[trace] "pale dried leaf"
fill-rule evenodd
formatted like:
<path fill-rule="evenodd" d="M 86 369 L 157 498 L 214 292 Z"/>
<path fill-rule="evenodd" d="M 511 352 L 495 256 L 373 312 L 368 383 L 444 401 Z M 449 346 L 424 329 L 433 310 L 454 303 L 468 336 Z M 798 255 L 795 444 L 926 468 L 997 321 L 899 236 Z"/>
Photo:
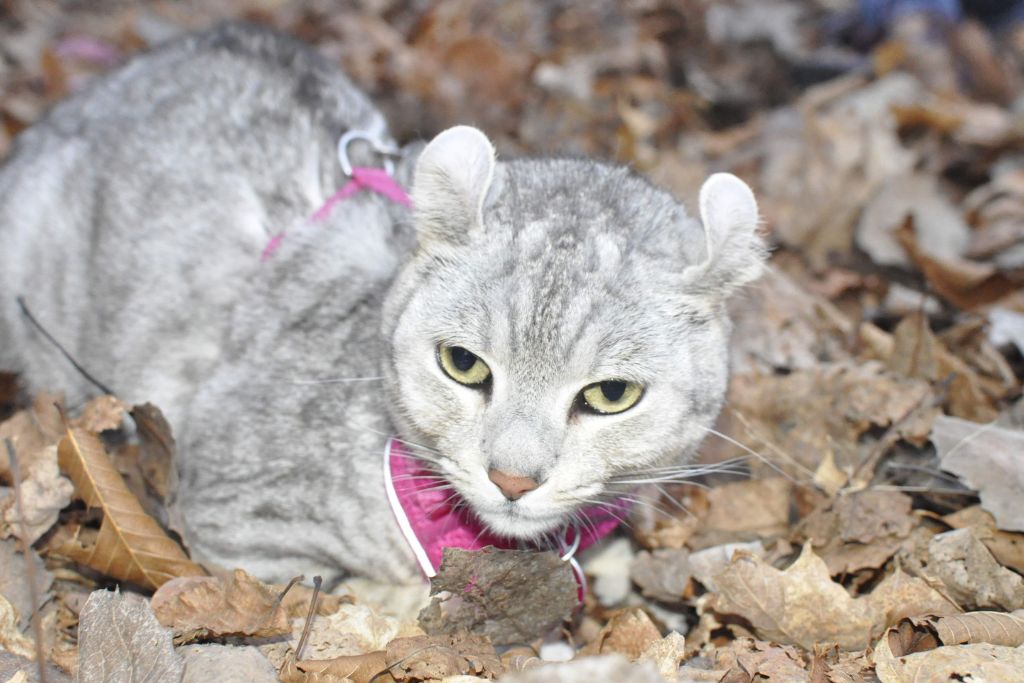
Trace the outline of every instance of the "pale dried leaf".
<path fill-rule="evenodd" d="M 931 439 L 935 446 L 943 469 L 955 474 L 969 486 L 979 492 L 982 506 L 994 516 L 998 529 L 1012 531 L 1024 531 L 1024 507 L 1019 502 L 1024 499 L 1024 432 L 999 427 L 993 424 L 981 425 L 952 417 L 940 416 L 934 423 Z"/>
<path fill-rule="evenodd" d="M 97 434 L 104 431 L 120 429 L 128 408 L 114 396 L 106 395 L 91 399 L 84 407 L 80 416 L 72 421 L 72 425 Z"/>
<path fill-rule="evenodd" d="M 593 640 L 580 650 L 580 656 L 588 656 L 615 653 L 624 655 L 631 661 L 637 661 L 651 645 L 661 640 L 661 634 L 648 615 L 640 608 L 633 607 L 616 611 Z"/>
<path fill-rule="evenodd" d="M 1018 574 L 999 565 L 970 527 L 947 532 L 934 536 L 929 545 L 929 572 L 942 580 L 951 596 L 968 609 L 1000 608 L 1007 611 L 1024 607 L 1024 580 Z"/>
<path fill-rule="evenodd" d="M 551 664 L 521 672 L 506 675 L 501 678 L 502 683 L 594 683 L 598 681 L 621 683 L 661 683 L 665 681 L 651 662 L 632 663 L 620 655 L 604 655 L 591 657 L 581 657 L 569 662 L 558 664 Z"/>
<path fill-rule="evenodd" d="M 882 637 L 875 649 L 876 674 L 882 683 L 906 683 L 910 681 L 945 681 L 958 680 L 1011 682 L 1019 680 L 1020 672 L 1024 670 L 1024 647 L 1011 648 L 984 643 L 941 647 L 922 652 L 896 657 L 890 649 L 888 638 Z"/>
<path fill-rule="evenodd" d="M 107 591 L 95 591 L 90 596 L 80 614 L 79 635 L 79 683 L 105 683 L 110 680 L 128 683 L 180 683 L 184 670 L 183 663 L 173 648 L 170 631 L 160 626 L 145 600 L 137 596 Z"/>
<path fill-rule="evenodd" d="M 658 671 L 666 681 L 676 681 L 681 663 L 686 658 L 685 639 L 680 633 L 673 631 L 661 639 L 653 642 L 641 653 L 638 661 L 643 662 L 649 661 L 657 667 Z"/>
<path fill-rule="evenodd" d="M 55 551 L 111 577 L 154 589 L 174 577 L 204 575 L 202 568 L 190 561 L 178 545 L 168 537 L 154 520 L 145 513 L 138 501 L 128 490 L 121 476 L 112 465 L 98 437 L 78 428 L 69 429 L 59 447 L 59 457 L 62 470 L 68 473 L 76 489 L 88 506 L 103 509 L 104 517 L 96 541 L 87 547 L 75 540 L 64 543 Z"/>
<path fill-rule="evenodd" d="M 1024 617 L 998 612 L 979 611 L 943 617 L 931 617 L 926 620 L 934 629 L 941 642 L 945 645 L 954 645 L 972 643 L 986 643 L 1011 647 L 1018 647 L 1024 644 Z"/>
<path fill-rule="evenodd" d="M 173 579 L 163 584 L 152 597 L 150 604 L 159 622 L 173 630 L 176 643 L 182 643 L 201 638 L 236 636 L 267 637 L 290 633 L 291 629 L 285 610 L 279 601 L 277 592 L 240 569 L 235 569 L 230 577 L 184 577 Z"/>
<path fill-rule="evenodd" d="M 832 581 L 826 563 L 806 544 L 799 558 L 786 571 L 779 571 L 758 558 L 743 554 L 736 555 L 731 563 L 715 580 L 718 593 L 711 602 L 712 609 L 721 614 L 733 614 L 746 618 L 760 638 L 811 649 L 817 644 L 837 644 L 841 650 L 854 651 L 863 649 L 894 620 L 920 609 L 940 610 L 945 615 L 957 610 L 921 580 L 908 577 L 900 572 L 884 580 L 872 594 L 855 599 L 839 584 Z"/>
<path fill-rule="evenodd" d="M 385 651 L 385 660 L 392 676 L 399 681 L 419 681 L 445 678 L 451 676 L 468 675 L 492 678 L 504 674 L 504 667 L 489 640 L 484 636 L 469 634 L 458 634 L 442 636 L 419 636 L 395 639 L 389 643 Z"/>
<path fill-rule="evenodd" d="M 2 516 L 0 523 L 0 537 L 7 538 L 13 536 L 31 544 L 44 535 L 57 521 L 60 511 L 70 503 L 73 490 L 72 483 L 62 475 L 58 466 L 56 446 L 50 445 L 37 451 L 28 471 L 22 469 L 21 492 L 21 510 L 24 515 L 20 515 L 13 490 L 8 490 L 0 501 Z"/>

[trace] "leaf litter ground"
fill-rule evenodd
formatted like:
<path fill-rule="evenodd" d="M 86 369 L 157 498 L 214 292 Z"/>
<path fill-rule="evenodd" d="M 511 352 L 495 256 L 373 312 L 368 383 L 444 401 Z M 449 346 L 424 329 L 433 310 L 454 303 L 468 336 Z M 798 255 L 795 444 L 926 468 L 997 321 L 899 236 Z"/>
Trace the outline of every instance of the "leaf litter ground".
<path fill-rule="evenodd" d="M 309 585 L 267 586 L 238 570 L 195 566 L 179 542 L 171 432 L 156 406 L 125 407 L 109 396 L 92 403 L 62 426 L 57 396 L 19 397 L 16 377 L 0 372 L 0 439 L 10 442 L 17 464 L 0 461 L 0 681 L 37 679 L 35 656 L 46 658 L 49 680 L 211 680 L 358 681 L 502 678 L 511 681 L 790 681 L 1019 680 L 1024 666 L 1024 438 L 1020 380 L 1024 372 L 1024 166 L 1023 30 L 964 21 L 946 41 L 923 39 L 908 21 L 869 41 L 845 1 L 816 0 L 546 3 L 445 0 L 428 5 L 391 0 L 342 6 L 322 1 L 254 0 L 74 4 L 14 1 L 0 15 L 0 153 L 52 104 L 152 42 L 227 17 L 262 22 L 297 35 L 342 65 L 385 110 L 399 139 L 412 139 L 467 120 L 486 128 L 503 153 L 583 153 L 630 164 L 692 205 L 701 180 L 718 169 L 736 172 L 752 184 L 761 202 L 767 236 L 776 248 L 770 272 L 734 304 L 733 378 L 726 408 L 702 451 L 703 473 L 697 482 L 660 481 L 617 537 L 585 561 L 590 587 L 583 608 L 566 617 L 576 587 L 536 557 L 507 572 L 507 554 L 463 554 L 437 582 L 433 606 L 415 619 L 424 598 L 354 580 L 341 594 L 315 596 Z M 117 435 L 127 420 L 135 420 L 137 439 Z M 471 579 L 476 593 L 466 601 L 456 594 Z"/>

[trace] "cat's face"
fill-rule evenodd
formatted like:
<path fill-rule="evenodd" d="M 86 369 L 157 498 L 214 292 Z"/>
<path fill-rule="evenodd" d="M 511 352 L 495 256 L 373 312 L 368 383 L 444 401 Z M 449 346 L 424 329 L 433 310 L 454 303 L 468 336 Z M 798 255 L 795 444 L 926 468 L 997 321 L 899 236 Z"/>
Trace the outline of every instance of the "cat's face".
<path fill-rule="evenodd" d="M 733 177 L 716 176 L 704 188 L 701 204 L 707 232 L 670 197 L 626 170 L 584 161 L 523 161 L 495 166 L 491 144 L 476 130 L 458 127 L 441 135 L 425 150 L 418 163 L 414 192 L 420 250 L 393 287 L 385 311 L 385 335 L 390 344 L 388 372 L 393 415 L 404 438 L 430 450 L 409 447 L 429 460 L 473 511 L 492 530 L 507 537 L 534 538 L 567 525 L 581 508 L 623 497 L 655 468 L 691 455 L 719 411 L 727 383 L 727 325 L 722 306 L 730 290 L 757 275 L 762 261 L 761 243 L 754 234 L 757 210 L 748 189 Z"/>

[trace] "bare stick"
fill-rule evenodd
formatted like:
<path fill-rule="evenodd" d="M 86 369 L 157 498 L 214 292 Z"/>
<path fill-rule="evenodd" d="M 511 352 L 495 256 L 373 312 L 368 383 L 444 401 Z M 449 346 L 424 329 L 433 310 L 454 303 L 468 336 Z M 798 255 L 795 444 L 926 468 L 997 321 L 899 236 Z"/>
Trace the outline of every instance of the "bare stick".
<path fill-rule="evenodd" d="M 21 480 L 19 467 L 14 446 L 10 438 L 4 439 L 13 481 L 16 507 L 21 526 L 20 549 L 25 559 L 27 577 L 28 581 L 32 613 L 31 622 L 34 633 L 39 683 L 43 683 L 47 681 L 45 664 L 46 660 L 44 651 L 42 627 L 38 613 L 39 598 L 34 565 L 29 553 L 30 549 L 27 539 L 27 531 L 21 493 Z"/>
<path fill-rule="evenodd" d="M 115 395 L 114 391 L 91 375 L 83 366 L 79 364 L 71 354 L 65 349 L 61 343 L 57 341 L 33 315 L 29 310 L 23 297 L 19 296 L 16 300 L 23 314 L 37 331 L 39 331 L 48 341 L 54 345 L 57 349 L 85 379 L 95 386 L 103 393 L 109 395 Z"/>
<path fill-rule="evenodd" d="M 322 582 L 322 576 L 313 576 L 314 589 L 303 630 L 297 647 L 295 653 L 295 660 L 300 662 L 302 653 L 308 639 L 316 609 Z"/>

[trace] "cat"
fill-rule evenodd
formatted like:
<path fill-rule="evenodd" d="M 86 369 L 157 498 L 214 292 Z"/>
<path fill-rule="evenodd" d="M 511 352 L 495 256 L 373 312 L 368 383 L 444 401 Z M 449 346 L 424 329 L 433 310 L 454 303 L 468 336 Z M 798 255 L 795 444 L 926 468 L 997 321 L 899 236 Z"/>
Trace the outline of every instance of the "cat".
<path fill-rule="evenodd" d="M 163 409 L 179 438 L 180 502 L 194 556 L 276 581 L 299 573 L 360 574 L 397 582 L 413 582 L 420 572 L 387 500 L 381 454 L 393 434 L 494 534 L 531 539 L 558 531 L 584 506 L 626 494 L 633 481 L 690 459 L 720 410 L 727 382 L 728 298 L 760 274 L 765 256 L 755 199 L 746 184 L 730 174 L 713 174 L 701 188 L 698 221 L 674 198 L 626 167 L 582 159 L 546 158 L 497 161 L 493 145 L 479 129 L 460 125 L 383 158 L 365 143 L 349 145 L 354 164 L 372 167 L 392 162 L 395 182 L 411 190 L 413 210 L 374 192 L 360 192 L 334 205 L 322 221 L 309 218 L 346 182 L 337 151 L 339 137 L 354 130 L 382 149 L 394 146 L 382 116 L 345 75 L 311 48 L 267 29 L 231 23 L 169 42 L 135 58 L 64 102 L 18 137 L 0 172 L 0 367 L 19 371 L 31 389 L 64 389 L 72 402 L 96 392 L 19 309 L 16 296 L 76 360 L 128 402 L 152 401 Z"/>

